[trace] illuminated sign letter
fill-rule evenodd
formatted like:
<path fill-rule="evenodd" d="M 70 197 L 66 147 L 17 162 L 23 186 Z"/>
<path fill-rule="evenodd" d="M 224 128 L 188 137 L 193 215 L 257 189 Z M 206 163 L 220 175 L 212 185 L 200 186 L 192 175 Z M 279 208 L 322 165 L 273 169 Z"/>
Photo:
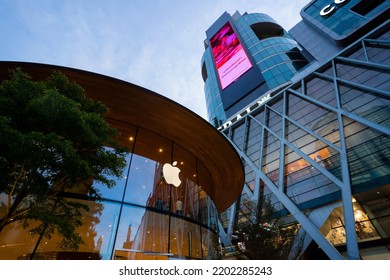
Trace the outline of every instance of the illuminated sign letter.
<path fill-rule="evenodd" d="M 271 99 L 271 96 L 269 92 L 268 94 L 264 96 L 258 101 L 257 100 L 256 106 L 249 107 L 245 109 L 242 113 L 236 115 L 236 117 L 225 123 L 219 127 L 218 126 L 218 130 L 222 130 L 227 128 L 240 119 L 244 116 L 250 113 L 261 105 L 263 104 L 270 99 Z"/>
<path fill-rule="evenodd" d="M 324 16 L 328 15 L 334 11 L 335 7 L 336 6 L 331 6 L 330 4 L 326 6 L 320 11 L 320 15 L 323 16 Z"/>
<path fill-rule="evenodd" d="M 335 11 L 336 7 L 337 6 L 333 6 L 330 4 L 328 5 L 327 5 L 320 11 L 320 15 L 322 16 L 326 16 L 329 15 Z M 334 0 L 334 4 L 337 5 L 339 5 L 349 0 Z"/>

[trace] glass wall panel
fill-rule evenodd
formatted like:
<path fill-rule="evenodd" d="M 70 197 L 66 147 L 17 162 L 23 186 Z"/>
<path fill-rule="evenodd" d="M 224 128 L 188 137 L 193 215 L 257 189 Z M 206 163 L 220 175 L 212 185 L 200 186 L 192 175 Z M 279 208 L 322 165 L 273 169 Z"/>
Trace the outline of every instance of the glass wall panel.
<path fill-rule="evenodd" d="M 390 98 L 382 95 L 370 93 L 367 91 L 357 88 L 341 84 L 340 82 L 339 89 L 342 106 L 342 108 L 357 115 L 376 123 L 386 127 L 390 128 Z"/>
<path fill-rule="evenodd" d="M 390 38 L 390 31 L 386 28 L 382 29 L 380 29 L 374 36 L 370 36 L 371 38 L 375 38 L 379 40 L 389 40 Z"/>
<path fill-rule="evenodd" d="M 173 161 L 177 161 L 177 165 L 180 169 L 181 174 L 180 174 L 182 178 L 188 178 L 196 182 L 197 178 L 197 171 L 196 158 L 191 154 L 180 146 L 175 144 L 173 146 Z"/>
<path fill-rule="evenodd" d="M 232 209 L 233 207 L 231 206 L 225 211 L 221 213 L 219 213 L 218 217 L 220 222 L 222 226 L 225 231 L 226 232 L 227 232 L 229 224 L 231 213 L 233 209 Z"/>
<path fill-rule="evenodd" d="M 208 197 L 204 190 L 200 187 L 199 194 L 199 205 L 200 209 L 199 214 L 199 220 L 202 224 L 207 225 L 208 223 L 209 212 Z"/>
<path fill-rule="evenodd" d="M 200 216 L 199 221 L 204 225 L 216 231 L 217 231 L 218 218 L 218 214 L 214 205 L 213 201 L 210 199 L 202 188 L 200 188 Z"/>
<path fill-rule="evenodd" d="M 178 257 L 184 257 L 200 259 L 202 258 L 201 237 L 200 226 L 186 221 L 180 218 L 171 217 L 170 242 L 170 253 L 171 253 Z"/>
<path fill-rule="evenodd" d="M 132 159 L 125 197 L 125 202 L 128 202 L 139 205 L 153 207 L 157 207 L 157 201 L 159 198 L 165 202 L 165 206 L 169 204 L 169 186 L 162 181 L 161 172 L 162 165 L 150 159 L 134 154 Z"/>
<path fill-rule="evenodd" d="M 300 93 L 302 93 L 302 87 L 301 83 L 297 83 L 293 85 L 292 84 L 291 89 L 292 89 Z"/>
<path fill-rule="evenodd" d="M 367 61 L 365 51 L 360 43 L 352 48 L 347 52 L 342 55 L 346 57 L 362 61 Z"/>
<path fill-rule="evenodd" d="M 217 221 L 216 220 L 216 209 L 214 204 L 210 197 L 205 191 L 212 192 L 212 179 L 210 174 L 205 166 L 201 162 L 197 161 L 198 178 L 199 192 L 200 192 L 199 196 L 200 204 L 199 202 L 200 212 L 200 219 L 201 223 L 216 230 Z M 209 193 L 213 196 L 215 194 Z"/>
<path fill-rule="evenodd" d="M 179 187 L 172 187 L 171 194 L 171 212 L 175 213 L 175 214 L 195 220 L 199 220 L 199 186 L 192 181 L 186 178 L 184 179 Z"/>
<path fill-rule="evenodd" d="M 270 202 L 269 207 L 275 211 L 276 212 L 282 213 L 282 217 L 283 216 L 288 213 L 287 209 L 284 206 L 277 198 L 274 194 L 270 194 L 266 196 L 264 196 L 264 198 L 267 202 L 268 199 Z"/>
<path fill-rule="evenodd" d="M 282 137 L 282 133 L 281 135 L 282 129 L 282 117 L 278 114 L 273 111 L 273 110 L 266 108 L 268 109 L 267 111 L 268 117 L 267 126 L 275 133 L 280 137 Z"/>
<path fill-rule="evenodd" d="M 241 149 L 243 149 L 244 141 L 245 127 L 245 123 L 241 123 L 240 125 L 235 126 L 235 128 L 233 130 L 233 134 L 232 139 L 235 144 Z"/>
<path fill-rule="evenodd" d="M 127 153 L 125 158 L 126 162 L 126 166 L 123 171 L 122 175 L 119 179 L 113 176 L 108 175 L 107 178 L 115 181 L 115 185 L 111 188 L 109 188 L 105 185 L 99 182 L 94 181 L 93 185 L 98 191 L 102 198 L 107 199 L 115 200 L 117 201 L 121 201 L 123 197 L 125 185 L 126 183 L 128 170 L 129 168 L 129 163 L 131 158 L 131 154 Z"/>
<path fill-rule="evenodd" d="M 115 237 L 115 233 L 118 221 L 120 205 L 115 203 L 101 202 L 96 202 L 81 200 L 71 200 L 85 204 L 89 207 L 89 211 L 83 213 L 82 224 L 77 230 L 77 232 L 82 239 L 83 243 L 79 245 L 78 250 L 66 249 L 61 248 L 59 243 L 62 239 L 58 233 L 54 233 L 50 239 L 45 237 L 42 238 L 33 257 L 35 259 L 74 259 L 78 260 L 85 259 L 110 259 Z"/>
<path fill-rule="evenodd" d="M 354 199 L 359 203 L 367 216 L 371 221 L 375 229 L 382 238 L 386 238 L 390 237 L 390 185 L 386 184 L 385 185 L 363 192 L 354 195 Z"/>
<path fill-rule="evenodd" d="M 338 143 L 340 138 L 339 136 L 337 122 L 337 117 L 336 113 L 329 111 L 322 107 L 318 106 L 290 93 L 288 96 L 288 115 L 291 119 L 295 121 L 316 133 L 333 143 Z"/>
<path fill-rule="evenodd" d="M 121 121 L 113 120 L 115 119 L 110 119 L 110 124 L 115 124 L 114 126 L 120 130 L 120 135 L 117 137 L 120 137 L 121 143 L 126 146 L 127 149 L 130 154 L 133 150 L 137 132 L 137 127 Z"/>
<path fill-rule="evenodd" d="M 239 215 L 237 225 L 240 226 L 243 224 L 250 222 L 251 223 L 255 222 L 256 216 L 256 205 L 254 201 L 246 194 L 242 192 L 240 199 L 240 204 Z"/>
<path fill-rule="evenodd" d="M 328 145 L 324 142 L 318 139 L 291 123 L 287 121 L 287 125 L 286 129 L 287 133 L 287 140 L 289 141 L 321 166 L 325 168 L 342 181 L 341 167 L 340 160 L 340 154 L 334 149 Z"/>
<path fill-rule="evenodd" d="M 137 136 L 134 148 L 134 153 L 140 156 L 151 159 L 157 162 L 162 163 L 171 162 L 172 158 L 172 142 L 165 138 L 159 135 L 144 129 L 138 128 Z"/>
<path fill-rule="evenodd" d="M 256 112 L 252 114 L 252 117 L 256 119 L 260 124 L 264 125 L 265 123 L 264 114 L 265 116 L 264 112 L 263 107 L 260 112 L 257 112 L 256 110 Z"/>
<path fill-rule="evenodd" d="M 280 146 L 280 142 L 277 138 L 267 131 L 266 130 L 264 134 L 265 136 L 264 141 L 262 170 L 277 186 L 278 184 L 279 164 Z"/>
<path fill-rule="evenodd" d="M 337 73 L 338 77 L 342 79 L 360 84 L 381 90 L 386 91 L 390 91 L 390 71 L 373 68 L 366 66 L 357 65 L 345 63 L 337 63 L 336 65 Z"/>
<path fill-rule="evenodd" d="M 112 190 L 94 181 L 94 186 L 98 189 L 102 197 L 101 201 L 91 201 L 79 199 L 67 199 L 71 201 L 86 204 L 90 210 L 82 213 L 82 224 L 76 231 L 83 241 L 75 252 L 70 248 L 61 248 L 60 243 L 63 237 L 57 232 L 52 233 L 50 238 L 46 236 L 32 236 L 30 231 L 36 223 L 30 223 L 31 227 L 24 229 L 21 223 L 10 224 L 0 234 L 0 259 L 112 259 L 151 259 L 188 258 L 201 259 L 204 251 L 206 259 L 216 257 L 216 251 L 215 238 L 218 227 L 218 215 L 215 206 L 208 193 L 213 194 L 213 181 L 207 168 L 185 149 L 152 132 L 139 128 L 137 132 L 133 126 L 123 136 L 128 138 L 130 152 L 126 156 L 127 166 L 119 179 L 109 176 L 116 182 Z M 165 163 L 169 163 L 180 168 L 179 176 L 181 183 L 177 187 L 164 176 L 162 170 Z M 5 214 L 7 197 L 0 194 L 0 217 Z M 202 233 L 200 223 L 205 227 Z M 181 206 L 176 202 L 181 200 Z M 121 206 L 123 198 L 125 204 Z M 205 228 L 211 228 L 213 232 Z"/>
<path fill-rule="evenodd" d="M 331 228 L 325 237 L 330 243 L 334 245 L 338 245 L 345 244 L 346 240 L 346 233 L 345 228 L 343 222 L 339 217 L 331 226 Z"/>
<path fill-rule="evenodd" d="M 262 128 L 260 124 L 256 121 L 250 118 L 248 118 L 249 130 L 248 135 L 248 139 L 245 152 L 256 166 L 258 167 L 259 166 L 260 156 L 260 148 L 262 141 Z"/>
<path fill-rule="evenodd" d="M 246 164 L 245 164 L 244 168 L 245 172 L 245 183 L 250 190 L 253 191 L 254 191 L 255 185 L 256 174 L 255 172 L 250 165 Z"/>
<path fill-rule="evenodd" d="M 378 63 L 386 65 L 390 65 L 390 58 L 388 54 L 388 49 L 386 46 L 373 43 L 374 44 L 367 44 L 366 48 L 367 50 L 367 54 L 370 62 Z"/>
<path fill-rule="evenodd" d="M 115 123 L 115 127 L 120 127 L 121 134 L 120 137 L 124 138 L 124 139 L 128 153 L 127 153 L 125 158 L 126 162 L 126 166 L 123 171 L 122 175 L 119 179 L 106 173 L 107 178 L 116 182 L 113 188 L 108 188 L 104 185 L 99 182 L 94 181 L 93 185 L 98 191 L 103 198 L 108 199 L 120 201 L 122 200 L 125 186 L 127 178 L 131 156 L 133 149 L 136 137 L 137 129 L 136 127 L 125 123 L 113 120 L 109 121 Z M 113 151 L 113 148 L 105 148 L 110 151 Z"/>
<path fill-rule="evenodd" d="M 0 260 L 9 260 L 26 259 L 30 259 L 31 254 L 35 247 L 38 240 L 39 236 L 30 234 L 30 230 L 39 225 L 39 223 L 31 222 L 30 227 L 24 229 L 22 222 L 15 222 L 8 225 L 1 231 L 0 236 Z M 6 208 L 2 205 L 0 208 L 0 216 L 2 216 Z"/>
<path fill-rule="evenodd" d="M 380 133 L 348 118 L 344 117 L 343 119 L 347 150 L 348 161 L 351 175 L 352 185 L 357 185 L 374 179 L 385 178 L 390 175 L 390 137 Z M 374 185 L 373 185 L 370 187 L 379 187 Z"/>
<path fill-rule="evenodd" d="M 203 228 L 201 228 L 202 237 L 202 241 L 203 259 L 216 259 L 218 258 L 219 250 L 219 241 L 218 243 L 219 238 L 217 234 L 210 230 Z"/>
<path fill-rule="evenodd" d="M 330 81 L 316 77 L 314 77 L 306 82 L 306 94 L 316 99 L 334 107 L 336 107 L 336 98 L 333 81 Z"/>
<path fill-rule="evenodd" d="M 378 220 L 370 220 L 367 214 L 355 199 L 353 201 L 353 210 L 355 223 L 355 227 L 358 241 L 369 241 L 373 240 L 380 239 L 379 232 L 384 230 L 379 226 Z M 345 223 L 343 214 L 342 207 L 337 207 L 331 214 L 325 223 L 326 226 L 322 227 L 324 228 L 329 227 L 329 232 L 326 233 L 326 237 L 332 244 L 337 245 L 344 244 L 346 241 Z"/>
<path fill-rule="evenodd" d="M 114 259 L 149 259 L 153 260 L 158 259 L 165 259 L 169 256 L 168 252 L 169 220 L 169 215 L 157 212 L 140 207 L 124 206 L 119 225 L 118 233 L 115 244 Z"/>
<path fill-rule="evenodd" d="M 181 184 L 177 187 L 172 187 L 171 194 L 171 211 L 188 218 L 199 221 L 199 187 L 196 182 L 198 181 L 197 167 L 196 162 L 196 158 L 190 154 L 180 146 L 174 144 L 173 156 L 174 162 L 175 160 L 180 169 Z"/>
<path fill-rule="evenodd" d="M 279 94 L 280 98 L 278 98 L 278 100 L 273 99 L 272 101 L 272 105 L 271 103 L 266 104 L 270 107 L 275 111 L 280 114 L 282 115 L 284 111 L 283 107 L 283 103 L 284 99 L 282 97 L 284 95 L 280 95 Z"/>
<path fill-rule="evenodd" d="M 370 200 L 372 201 L 365 201 L 362 205 L 369 216 L 369 218 L 373 219 L 377 217 L 390 216 L 390 199 L 387 197 L 381 197 L 381 198 Z M 377 190 L 376 196 L 379 196 L 378 192 L 380 193 L 379 189 L 377 189 Z M 366 194 L 362 194 L 362 196 L 366 197 Z"/>
<path fill-rule="evenodd" d="M 128 202 L 144 206 L 155 207 L 162 204 L 162 202 L 157 203 L 158 199 L 162 200 L 164 205 L 160 208 L 166 208 L 169 203 L 169 186 L 162 177 L 162 168 L 164 163 L 171 163 L 172 147 L 172 143 L 164 138 L 151 132 L 139 128 L 136 141 L 128 178 L 125 196 L 125 202 Z"/>
<path fill-rule="evenodd" d="M 362 260 L 389 260 L 390 258 L 390 251 L 388 247 L 389 246 L 373 246 L 375 247 L 365 248 L 361 249 L 359 252 L 360 255 Z"/>
<path fill-rule="evenodd" d="M 276 212 L 286 210 L 284 206 L 274 194 L 268 187 L 269 186 L 265 185 L 263 181 L 260 182 L 261 190 L 260 188 L 261 196 L 261 201 L 263 201 L 271 208 Z M 285 213 L 283 214 L 288 214 L 286 213 Z"/>
<path fill-rule="evenodd" d="M 386 238 L 390 237 L 390 216 L 385 216 L 387 217 L 379 218 L 376 220 L 380 226 L 380 228 L 382 232 L 382 237 L 384 238 Z"/>
<path fill-rule="evenodd" d="M 320 172 L 308 162 L 290 149 L 286 147 L 285 166 L 285 175 L 284 179 L 286 187 L 286 194 L 298 205 L 299 205 L 305 202 L 317 199 L 338 191 L 339 189 L 333 182 Z M 319 203 L 325 203 L 328 201 L 324 200 Z"/>

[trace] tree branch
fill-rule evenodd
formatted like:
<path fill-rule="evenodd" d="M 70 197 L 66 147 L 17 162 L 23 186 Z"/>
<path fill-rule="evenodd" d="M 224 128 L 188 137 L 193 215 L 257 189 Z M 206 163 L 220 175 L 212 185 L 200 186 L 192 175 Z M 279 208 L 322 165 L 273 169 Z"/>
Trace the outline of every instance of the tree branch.
<path fill-rule="evenodd" d="M 24 166 L 21 166 L 21 170 L 19 174 L 17 171 L 17 165 L 15 162 L 14 167 L 14 171 L 15 177 L 13 185 L 11 190 L 8 194 L 8 196 L 7 207 L 5 216 L 8 216 L 9 212 L 11 208 L 11 203 L 12 197 L 15 191 L 19 181 L 21 178 L 26 176 L 26 172 Z"/>

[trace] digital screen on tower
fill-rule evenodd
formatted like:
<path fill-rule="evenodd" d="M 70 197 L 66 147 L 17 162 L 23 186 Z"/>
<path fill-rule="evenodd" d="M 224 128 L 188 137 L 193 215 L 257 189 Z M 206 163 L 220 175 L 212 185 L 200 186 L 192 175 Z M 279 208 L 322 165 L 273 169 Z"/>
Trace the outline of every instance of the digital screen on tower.
<path fill-rule="evenodd" d="M 239 41 L 237 36 L 229 22 L 227 22 L 210 40 L 210 42 L 214 59 L 219 77 L 222 89 L 223 90 L 252 67 L 252 65 L 242 46 Z"/>

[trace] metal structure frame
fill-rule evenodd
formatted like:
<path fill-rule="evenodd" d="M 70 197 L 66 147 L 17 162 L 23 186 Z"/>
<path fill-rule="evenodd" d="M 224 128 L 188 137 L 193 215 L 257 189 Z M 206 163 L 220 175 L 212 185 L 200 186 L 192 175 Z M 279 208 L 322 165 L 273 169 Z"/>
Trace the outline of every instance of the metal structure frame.
<path fill-rule="evenodd" d="M 349 81 L 338 76 L 336 64 L 342 62 L 355 67 L 361 67 L 386 72 L 390 77 L 390 66 L 370 61 L 367 51 L 368 44 L 387 49 L 390 45 L 390 41 L 377 39 L 372 35 L 375 31 L 388 29 L 389 20 L 363 38 L 359 40 L 327 62 L 315 71 L 303 78 L 298 82 L 281 91 L 271 93 L 272 98 L 228 127 L 221 131 L 236 148 L 244 163 L 250 167 L 255 176 L 254 188 L 250 189 L 245 183 L 243 193 L 256 203 L 259 199 L 260 189 L 260 181 L 264 182 L 277 198 L 307 233 L 319 246 L 330 259 L 345 259 L 340 253 L 324 236 L 319 229 L 285 192 L 285 186 L 280 186 L 283 182 L 285 169 L 285 151 L 287 147 L 309 163 L 336 185 L 340 189 L 345 225 L 347 254 L 349 259 L 360 259 L 352 201 L 351 180 L 348 163 L 346 144 L 343 127 L 343 117 L 347 117 L 385 135 L 390 136 L 390 128 L 357 115 L 342 108 L 339 89 L 340 84 L 351 86 L 388 99 L 390 96 L 389 92 L 367 85 Z M 335 145 L 309 129 L 290 118 L 286 113 L 287 103 L 287 94 L 297 96 L 302 99 L 337 115 L 337 122 L 340 139 L 340 146 Z M 286 139 L 286 121 L 290 122 L 315 138 L 326 144 L 339 153 L 341 166 L 341 179 L 338 178 Z M 265 134 L 270 134 L 280 142 L 279 154 L 279 187 L 273 183 L 262 170 L 262 164 Z M 331 82 L 336 99 L 336 107 L 331 106 L 306 94 L 306 82 L 315 76 Z M 259 149 L 260 164 L 257 166 L 245 152 L 245 146 L 248 141 L 249 128 L 248 121 L 254 122 L 261 127 L 261 139 Z M 275 133 L 267 124 L 267 114 L 269 110 L 280 117 L 282 124 L 281 134 Z M 240 204 L 238 200 L 230 210 L 228 232 L 222 232 L 223 241 L 228 242 L 232 234 L 232 230 L 235 217 L 234 213 L 240 209 Z M 242 145 L 238 147 L 233 138 L 233 130 L 241 125 L 245 125 L 244 140 Z M 365 61 L 349 58 L 348 53 L 351 49 L 359 46 L 363 49 Z M 274 110 L 268 105 L 281 97 L 283 104 L 283 114 Z M 253 116 L 262 109 L 265 113 L 263 122 L 259 121 Z M 331 67 L 331 74 L 325 74 L 320 71 L 326 67 Z M 297 91 L 292 88 L 300 82 L 302 93 Z M 220 224 L 220 231 L 224 230 Z"/>

